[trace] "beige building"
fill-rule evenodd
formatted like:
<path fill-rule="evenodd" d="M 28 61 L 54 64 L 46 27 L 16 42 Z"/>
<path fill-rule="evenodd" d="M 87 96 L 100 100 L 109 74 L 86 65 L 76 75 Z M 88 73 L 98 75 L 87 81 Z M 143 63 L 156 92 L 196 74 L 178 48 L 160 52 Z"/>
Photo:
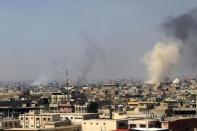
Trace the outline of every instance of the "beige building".
<path fill-rule="evenodd" d="M 60 116 L 61 120 L 65 120 L 69 119 L 72 123 L 77 124 L 81 124 L 83 121 L 84 120 L 94 119 L 98 119 L 98 113 L 58 113 Z"/>
<path fill-rule="evenodd" d="M 20 121 L 19 120 L 11 119 L 4 119 L 0 121 L 0 129 L 4 129 L 15 128 L 19 128 L 20 126 Z"/>
<path fill-rule="evenodd" d="M 74 105 L 75 111 L 75 113 L 86 113 L 87 111 L 87 104 L 83 105 Z"/>
<path fill-rule="evenodd" d="M 47 126 L 52 127 L 51 125 L 53 122 L 54 127 L 56 125 L 59 120 L 60 122 L 60 115 L 51 113 L 41 113 L 38 111 L 30 111 L 30 112 L 25 114 L 21 114 L 19 117 L 20 122 L 20 126 L 23 128 L 46 128 Z"/>
<path fill-rule="evenodd" d="M 109 108 L 102 108 L 98 110 L 100 120 L 101 119 L 111 119 L 112 117 L 112 110 Z"/>
<path fill-rule="evenodd" d="M 151 128 L 160 126 L 158 125 L 159 123 L 158 124 L 159 120 L 157 119 L 151 119 L 137 118 L 131 118 L 128 120 L 128 124 L 130 128 Z"/>
<path fill-rule="evenodd" d="M 128 120 L 123 120 L 125 119 L 121 120 L 105 119 L 94 119 L 92 120 L 84 120 L 82 124 L 82 131 L 92 131 L 90 130 L 99 131 L 111 131 L 119 129 L 128 129 Z"/>
<path fill-rule="evenodd" d="M 44 128 L 38 128 L 40 129 L 32 128 L 16 128 L 6 129 L 3 131 L 81 131 L 81 125 L 67 125 L 67 126 L 52 128 L 46 128 L 48 129 Z"/>
<path fill-rule="evenodd" d="M 51 103 L 54 104 L 65 103 L 67 99 L 67 95 L 66 95 L 62 93 L 56 92 L 58 93 L 52 93 L 51 98 Z"/>
<path fill-rule="evenodd" d="M 149 113 L 148 118 L 162 118 L 166 116 L 167 116 L 169 109 L 167 104 L 166 103 L 162 103 L 162 101 L 159 106 L 155 106 L 155 108 L 151 110 L 149 110 Z"/>
<path fill-rule="evenodd" d="M 128 117 L 127 113 L 123 111 L 121 112 L 112 112 L 112 119 L 127 119 Z"/>

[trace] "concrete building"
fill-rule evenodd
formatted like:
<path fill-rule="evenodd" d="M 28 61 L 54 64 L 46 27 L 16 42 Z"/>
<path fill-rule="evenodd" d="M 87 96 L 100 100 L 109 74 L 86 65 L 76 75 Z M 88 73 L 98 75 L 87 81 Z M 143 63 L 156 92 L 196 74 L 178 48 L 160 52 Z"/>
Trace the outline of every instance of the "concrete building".
<path fill-rule="evenodd" d="M 51 125 L 53 123 L 54 126 L 59 123 L 56 122 L 60 121 L 60 115 L 51 113 L 41 113 L 38 111 L 30 111 L 30 112 L 25 114 L 21 114 L 19 117 L 20 122 L 20 126 L 23 128 L 46 128 L 48 123 L 48 125 Z"/>
<path fill-rule="evenodd" d="M 127 113 L 122 111 L 123 112 L 112 112 L 112 119 L 127 119 L 128 117 Z"/>
<path fill-rule="evenodd" d="M 169 131 L 169 129 L 155 128 L 133 128 L 135 129 L 131 129 L 131 131 Z"/>
<path fill-rule="evenodd" d="M 82 120 L 98 119 L 98 113 L 58 113 L 60 116 L 61 120 L 67 120 L 68 119 L 75 124 L 80 124 L 84 121 Z"/>
<path fill-rule="evenodd" d="M 173 117 L 169 117 L 171 118 L 167 118 L 163 121 L 161 121 L 161 127 L 164 128 L 170 129 L 170 131 L 195 131 L 193 130 L 197 129 L 197 118 L 183 118 Z"/>
<path fill-rule="evenodd" d="M 4 129 L 15 128 L 19 128 L 20 126 L 20 121 L 15 119 L 2 119 L 0 122 L 0 129 Z"/>
<path fill-rule="evenodd" d="M 49 107 L 50 111 L 55 112 L 69 113 L 70 113 L 74 112 L 74 106 L 73 105 L 65 104 L 50 104 Z"/>
<path fill-rule="evenodd" d="M 75 111 L 75 113 L 86 113 L 87 111 L 87 104 L 83 105 L 74 105 Z"/>
<path fill-rule="evenodd" d="M 60 93 L 58 92 L 56 93 L 52 93 L 51 96 L 51 103 L 54 104 L 65 103 L 67 99 L 67 95 L 63 94 L 65 93 Z"/>
<path fill-rule="evenodd" d="M 59 112 L 66 113 L 70 113 L 74 112 L 74 106 L 73 105 L 65 104 L 58 104 L 58 108 Z"/>
<path fill-rule="evenodd" d="M 38 128 L 40 129 L 36 128 L 16 128 L 6 129 L 3 131 L 81 131 L 81 125 L 68 125 L 66 126 L 61 127 L 49 128 Z"/>
<path fill-rule="evenodd" d="M 151 128 L 160 127 L 160 124 L 158 119 L 151 119 L 137 118 L 131 118 L 128 120 L 128 124 L 130 128 Z"/>
<path fill-rule="evenodd" d="M 99 131 L 111 131 L 119 129 L 128 129 L 128 120 L 123 120 L 125 119 L 121 120 L 105 119 L 94 119 L 92 120 L 84 120 L 82 123 L 82 131 L 92 131 L 90 130 Z"/>
<path fill-rule="evenodd" d="M 109 107 L 103 107 L 100 109 L 98 109 L 99 117 L 101 119 L 111 119 L 112 117 L 112 109 Z"/>

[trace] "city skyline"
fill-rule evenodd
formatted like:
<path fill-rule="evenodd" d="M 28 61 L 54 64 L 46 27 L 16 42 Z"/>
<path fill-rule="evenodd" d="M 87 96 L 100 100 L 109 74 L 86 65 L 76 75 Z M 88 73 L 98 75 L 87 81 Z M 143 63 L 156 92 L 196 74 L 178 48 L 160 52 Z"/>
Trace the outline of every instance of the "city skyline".
<path fill-rule="evenodd" d="M 65 76 L 65 71 L 69 69 L 69 78 L 76 79 L 80 76 L 84 75 L 89 79 L 99 79 L 103 78 L 110 79 L 135 77 L 146 78 L 147 76 L 143 59 L 144 54 L 151 49 L 155 43 L 166 39 L 166 35 L 160 28 L 162 22 L 170 16 L 178 16 L 193 9 L 197 3 L 194 1 L 183 1 L 176 0 L 158 1 L 154 0 L 148 1 L 133 1 L 125 0 L 124 2 L 120 1 L 93 1 L 87 0 L 78 2 L 70 1 L 41 1 L 37 0 L 33 1 L 16 1 L 0 1 L 0 56 L 1 60 L 0 71 L 0 80 L 35 80 L 40 77 L 45 77 L 50 80 L 57 79 L 63 79 Z"/>

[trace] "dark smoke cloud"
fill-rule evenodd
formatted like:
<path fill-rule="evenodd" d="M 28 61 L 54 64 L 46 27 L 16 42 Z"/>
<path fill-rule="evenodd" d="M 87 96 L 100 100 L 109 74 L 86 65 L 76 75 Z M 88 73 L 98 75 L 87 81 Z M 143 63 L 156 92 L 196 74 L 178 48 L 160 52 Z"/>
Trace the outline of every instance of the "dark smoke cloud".
<path fill-rule="evenodd" d="M 178 39 L 183 46 L 182 47 L 180 52 L 181 54 L 183 65 L 187 67 L 188 70 L 193 73 L 195 73 L 191 75 L 196 75 L 197 73 L 197 71 L 195 71 L 197 68 L 197 8 L 194 9 L 186 13 L 176 17 L 169 17 L 169 19 L 165 22 L 162 25 L 163 28 L 167 35 L 168 36 L 170 36 L 170 38 Z"/>
<path fill-rule="evenodd" d="M 88 35 L 84 31 L 80 31 L 81 36 L 82 36 L 85 41 L 86 46 L 87 44 L 87 49 L 85 51 L 83 58 L 83 60 L 80 66 L 81 66 L 80 73 L 81 71 L 81 75 L 78 80 L 79 80 L 80 83 L 84 83 L 87 82 L 87 75 L 92 71 L 94 64 L 98 61 L 100 61 L 104 63 L 106 62 L 106 56 L 105 51 L 94 42 L 92 41 Z"/>

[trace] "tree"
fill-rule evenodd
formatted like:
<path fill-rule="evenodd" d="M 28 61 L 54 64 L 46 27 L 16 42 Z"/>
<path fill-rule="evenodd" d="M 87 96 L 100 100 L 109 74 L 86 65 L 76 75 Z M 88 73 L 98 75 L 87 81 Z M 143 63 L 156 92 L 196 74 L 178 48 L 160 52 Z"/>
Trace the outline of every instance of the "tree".
<path fill-rule="evenodd" d="M 97 113 L 98 111 L 98 103 L 96 102 L 91 102 L 87 107 L 88 114 L 89 113 Z"/>

